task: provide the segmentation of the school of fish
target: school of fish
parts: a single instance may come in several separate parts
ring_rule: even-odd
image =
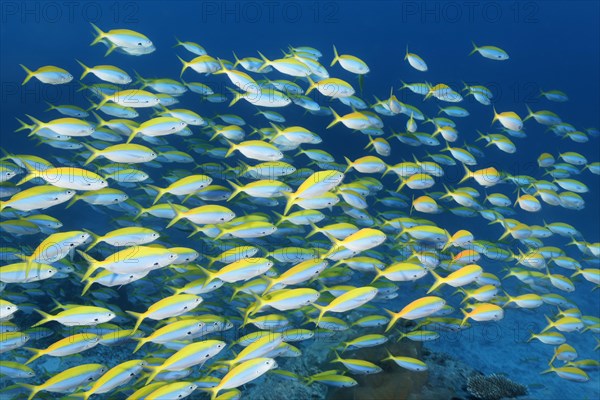
[[[347,357],[344,352],[402,340],[435,341],[442,331],[468,330],[472,325],[502,320],[505,314],[538,308],[532,318],[546,326],[529,337],[549,346],[538,371],[582,383],[599,369],[593,349],[575,348],[567,342],[576,335],[594,335],[599,343],[600,318],[583,314],[569,294],[596,290],[600,286],[599,238],[584,238],[574,226],[551,217],[555,206],[577,212],[585,209],[586,181],[597,181],[600,165],[569,147],[590,141],[597,147],[598,129],[575,127],[547,108],[570,99],[560,90],[543,91],[535,108],[525,103],[517,110],[496,109],[490,89],[473,83],[457,89],[443,83],[410,82],[371,103],[359,96],[370,70],[366,62],[335,47],[330,57],[311,47],[290,47],[281,58],[267,58],[276,48],[243,58],[225,53],[209,55],[200,44],[178,41],[163,62],[181,63],[180,77],[144,78],[132,69],[77,60],[82,70],[69,72],[57,66],[22,67],[26,74],[22,84],[68,85],[80,72],[79,85],[91,104],[51,104],[43,115],[18,115],[19,131],[52,150],[52,157],[37,157],[33,147],[12,154],[6,148],[0,165],[1,227],[0,371],[3,399],[37,398],[43,391],[76,399],[101,398],[103,394],[121,393],[129,399],[244,398],[243,386],[267,373],[309,385],[319,383],[333,387],[356,386],[355,375],[379,373],[387,361],[412,371],[427,371],[426,361],[391,353],[378,363]],[[485,152],[513,153],[529,133],[561,140],[561,154],[541,153],[533,175],[512,175],[486,161]],[[303,344],[321,337],[335,338],[338,331],[351,331],[350,339],[332,346],[330,368],[308,377],[285,371],[285,357],[302,357]],[[125,29],[103,30],[94,25],[93,46],[105,46],[107,61],[113,52],[142,57],[157,50],[144,34]],[[40,375],[30,367],[46,357],[84,357],[96,346],[118,346],[122,358],[97,365],[82,358],[77,366]],[[344,134],[364,138],[364,157],[338,159],[319,146],[325,135],[337,135],[343,152]],[[52,210],[76,205],[87,210],[79,230],[65,232]],[[492,225],[484,236],[434,217],[444,212]],[[287,121],[284,113],[296,106],[323,123],[318,133]],[[462,131],[459,124],[472,113],[488,115],[492,133]],[[473,45],[472,52],[492,61],[509,61],[507,52],[497,47]],[[404,61],[429,80],[427,62],[407,48]],[[240,101],[256,106],[251,124],[233,111]],[[202,113],[206,102],[218,104],[230,112],[213,116]],[[451,184],[443,179],[449,169],[465,175]],[[91,231],[95,219],[113,226],[109,231]],[[398,89],[413,99],[412,105],[397,99]],[[35,239],[35,247],[19,245],[25,235]],[[540,225],[527,224],[530,213],[538,213]],[[475,98],[469,110],[459,105],[468,96]],[[225,93],[215,92],[210,84],[219,80]],[[563,244],[559,247],[543,243],[551,237]],[[388,127],[392,122],[404,127],[395,133]],[[227,332],[238,331],[237,340],[228,340]]]

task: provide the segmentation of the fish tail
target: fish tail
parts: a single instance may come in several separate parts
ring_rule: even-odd
[[[97,126],[100,127],[106,126],[106,121],[102,119],[102,117],[96,113],[92,111],[92,113],[96,119],[97,121]],[[99,107],[97,104],[95,108],[98,109]]]
[[[94,24],[92,23],[91,22],[92,27],[94,30],[96,35],[90,46],[92,46],[98,43],[104,38],[106,37],[106,36],[105,32],[104,32]]]
[[[371,280],[370,285],[372,284],[381,278],[383,274],[383,270],[377,269],[375,270],[376,274],[372,281]]]
[[[182,77],[182,76],[185,71],[189,66],[189,63],[181,58],[182,57],[177,56],[177,57],[183,65],[182,64],[182,69],[180,73],[180,77]]]
[[[162,198],[165,193],[166,195],[166,190],[162,188],[152,185],[148,184],[146,186],[158,192],[154,200],[153,201],[152,205],[154,205]],[[173,210],[175,211],[174,207]]]
[[[493,110],[494,116],[492,120],[492,124],[498,120],[498,116],[499,116],[496,110],[495,111],[495,106],[493,106]]]
[[[42,320],[39,321],[33,325],[32,324],[32,328],[36,327],[51,321],[53,320],[53,316],[52,315],[38,309],[34,309],[34,311],[35,311],[43,317]]]
[[[170,221],[166,228],[169,228],[179,221],[184,217],[184,214],[171,203],[170,202],[168,203],[175,214],[174,218]],[[159,189],[161,188],[156,188]]]
[[[335,45],[333,45],[334,57],[330,65],[330,67],[334,66],[339,60],[339,55],[338,53]]]
[[[357,80],[358,78],[359,86],[359,90],[362,96],[363,92],[364,83],[365,75],[363,74],[359,74]]]
[[[478,133],[479,137],[475,140],[476,142],[482,140],[487,140],[487,136],[478,130],[476,132]]]
[[[85,162],[84,165],[85,166],[87,165],[95,159],[101,154],[101,150],[96,149],[93,147],[85,143],[82,143],[82,144],[86,149],[92,153]]]
[[[25,347],[23,347],[27,350],[33,353],[33,356],[27,360],[24,364],[24,365],[28,365],[29,364],[43,355],[43,350],[33,348]]]
[[[16,184],[18,186],[31,180],[35,178],[39,175],[34,172],[30,172]]]
[[[201,232],[205,232],[205,229],[196,225],[193,226],[194,231],[187,236],[187,238],[190,238]],[[216,238],[215,236],[214,240],[218,240],[217,239],[218,235],[217,236]]]
[[[87,85],[80,81],[78,81],[78,82],[80,86],[76,91],[76,92],[80,92],[86,90],[86,89],[90,89],[90,86]]]
[[[149,369],[151,372],[146,381],[145,385],[148,385],[161,371],[160,367],[158,366],[146,366],[145,368]]]
[[[91,286],[95,281],[95,280],[91,278],[87,278],[86,280],[87,282],[82,291],[81,296],[82,296],[88,291]]]
[[[133,354],[137,352],[146,342],[146,338],[141,337],[143,338],[133,338],[133,339],[138,341],[138,342],[132,353]]]
[[[258,68],[257,72],[260,72],[265,68],[271,64],[271,61],[264,56],[261,52],[258,52],[259,55],[263,61],[263,64]]]
[[[242,176],[248,172],[248,171],[251,167],[250,165],[246,163],[241,160],[238,160],[238,163],[241,168],[241,170],[238,175],[238,176]]]
[[[386,351],[387,357],[381,360],[382,361],[393,361],[393,357],[394,357],[392,353],[387,349],[385,349]]]
[[[343,120],[342,119],[330,106],[330,110],[332,111],[334,118],[334,120],[325,128],[328,129],[332,127]]]
[[[386,309],[384,310],[392,317],[386,328],[385,332],[388,332],[396,323],[400,318],[399,314],[393,312],[393,311]]]
[[[273,213],[278,219],[276,223],[275,222],[275,226],[278,226],[286,220],[287,218],[283,215],[273,211]]]
[[[51,102],[46,101],[46,103],[49,107],[45,110],[44,110],[45,112],[53,110],[57,108],[57,107],[50,103]]]
[[[76,195],[71,198],[71,199],[67,204],[65,208],[66,209],[70,208],[73,204],[74,204],[80,199],[79,195]]]
[[[262,294],[263,295],[264,295],[270,291],[273,287],[274,286],[278,283],[276,279],[273,279],[265,276],[264,278],[268,283],[265,289]]]
[[[33,130],[36,127],[33,125],[27,124],[27,123],[18,118],[16,118],[17,120],[21,125],[20,127],[15,130],[15,132],[18,132],[27,129]]]
[[[214,72],[212,73],[215,74],[222,74],[226,73],[230,71],[224,64],[220,58],[217,58],[217,62],[218,61],[221,68],[221,69]]]
[[[146,87],[147,87],[146,81],[138,72],[134,70],[134,75],[135,73],[136,80],[134,84],[139,84],[143,85],[141,87],[142,89]]]
[[[226,158],[230,156],[237,148],[237,145],[234,143],[225,138],[225,140],[229,146],[230,146],[225,155]]]
[[[136,322],[131,334],[132,335],[136,332],[141,324],[145,318],[145,316],[143,313],[139,313],[132,311],[127,311],[125,312],[135,318],[136,318]]]
[[[110,100],[111,96],[110,94],[100,93],[100,94],[102,98],[100,102],[96,105],[95,109],[99,109],[103,106]],[[106,121],[101,121],[104,122]]]
[[[85,229],[83,229],[85,232],[89,234],[92,239],[92,241],[89,246],[85,249],[86,252],[90,250],[97,245],[100,241],[101,237],[98,235],[89,230]]]
[[[310,76],[307,76],[306,79],[307,79],[309,83],[309,87],[307,89],[305,93],[305,95],[307,95],[316,87],[317,83],[310,78]]]
[[[388,173],[394,169],[392,165],[387,165],[386,163],[386,168],[382,175],[382,177],[386,176]]]
[[[444,283],[444,279],[432,270],[428,271],[432,274],[435,280],[434,284],[431,287],[427,292],[427,294],[428,294],[436,290],[440,285]]]
[[[286,192],[284,192],[284,195],[287,199],[286,204],[283,215],[287,215],[287,214],[291,208],[294,204],[296,199],[296,197]]]
[[[344,156],[344,158],[347,164],[347,167],[343,174],[346,174],[351,168],[352,170],[353,163],[350,159]]]
[[[82,79],[91,72],[91,69],[83,63],[80,61],[76,59],[76,61],[84,70],[82,73],[81,77],[80,75],[80,80]]]
[[[308,234],[306,237],[307,238],[309,238],[316,234],[320,232],[320,228],[314,224],[315,223],[310,222],[310,227],[311,225],[312,229]]]
[[[36,394],[40,391],[40,387],[38,386],[22,383],[17,383],[16,385],[25,389],[29,391],[30,393],[27,399],[28,400],[30,400],[34,398]]]
[[[135,137],[139,132],[138,129],[134,129],[129,136],[126,142],[126,144],[129,144]]]
[[[235,62],[233,66],[233,68],[237,67],[240,63],[240,59],[237,56],[235,52],[232,52],[235,60]]]
[[[226,181],[232,186],[234,190],[233,191],[227,200],[227,202],[231,201],[234,197],[236,197],[239,193],[243,191],[243,187],[240,186],[233,182],[229,180]]]
[[[550,368],[545,370],[539,373],[542,374],[546,374],[554,371],[554,367],[551,365],[550,364]]]
[[[543,333],[550,329],[554,326],[554,324],[546,314],[545,317],[545,318],[548,324],[541,332],[542,333]]]
[[[318,328],[321,320],[324,316],[327,311],[327,309],[323,306],[318,305],[316,304],[312,304],[313,306],[319,310],[319,314],[316,319],[310,321],[315,323],[315,328]]]
[[[478,47],[476,45],[472,40],[471,42],[473,46],[473,50],[469,53],[469,56],[473,55],[474,53],[478,51]]]
[[[498,241],[500,241],[507,237],[511,233],[509,228],[507,227],[506,226],[505,231],[499,238]]]
[[[229,102],[229,107],[233,106],[236,103],[241,99],[244,97],[240,94],[240,93],[233,89],[228,87],[227,89],[231,92],[234,96],[230,103]]]
[[[468,179],[473,175],[472,171],[469,170],[467,165],[463,164],[464,170],[465,170],[465,174],[464,177],[457,183],[459,184],[464,182]]]
[[[200,266],[198,266],[198,267],[205,276],[206,274],[206,279],[204,283],[205,286],[209,284],[211,282],[216,278],[216,273],[210,271]]]
[[[529,106],[528,104],[524,105],[526,106],[528,113],[528,115],[523,119],[523,123],[534,116],[533,112]]]
[[[405,180],[400,176],[399,175],[398,180],[401,182],[396,190],[396,192],[398,192],[399,193],[406,184],[407,180]]]
[[[413,216],[414,204],[415,206],[415,201],[414,194],[412,197],[410,210],[409,211],[409,215]]]
[[[45,123],[27,114],[26,115],[35,125],[31,131],[28,136],[32,136],[33,135],[38,131],[43,128],[47,126]]]
[[[88,270],[87,270],[82,279],[82,281],[85,280],[90,277],[93,272],[98,268],[98,264],[99,262],[87,254],[79,250],[76,250],[78,254],[86,260],[89,264]]]
[[[212,141],[218,137],[220,136],[218,135],[222,134],[218,131],[217,131],[210,137],[209,141]]]
[[[464,316],[464,317],[461,321],[460,327],[464,326],[464,325],[467,321],[469,317],[468,313],[464,310],[466,309],[461,309],[461,311]]]
[[[32,71],[22,64],[18,64],[26,71],[27,75],[22,83],[22,85],[24,85],[34,76],[34,72]]]
[[[87,99],[90,103],[90,107],[87,108],[86,111],[91,111],[98,108],[98,106],[94,101],[94,100],[87,98]]]

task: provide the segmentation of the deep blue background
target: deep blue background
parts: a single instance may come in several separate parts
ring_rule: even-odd
[[[173,50],[174,36],[202,44],[212,56],[231,59],[233,50],[240,56],[257,56],[257,49],[274,59],[289,45],[310,45],[324,52],[323,64],[328,66],[334,43],[341,52],[359,56],[369,64],[372,72],[366,77],[363,98],[371,103],[373,96],[388,98],[390,87],[399,88],[401,81],[414,82],[446,83],[457,89],[462,89],[462,81],[486,85],[495,92],[495,107],[500,111],[513,110],[525,117],[525,102],[535,109],[550,109],[580,129],[599,126],[600,93],[599,74],[599,3],[594,1],[570,2],[551,1],[537,2],[359,2],[157,2],[2,2],[1,25],[1,145],[13,152],[32,145],[22,134],[13,134],[18,122],[13,118],[28,113],[40,116],[47,100],[57,104],[88,106],[76,83],[55,87],[34,81],[23,87],[19,85],[25,75],[18,63],[34,68],[48,64],[64,67],[78,78],[81,68],[75,63],[75,57],[88,65],[113,64],[146,77],[178,77],[181,66],[175,57],[176,53],[189,60],[193,57],[183,49]],[[531,166],[541,151],[555,153],[566,148],[586,154],[593,161],[598,160],[598,139],[583,145],[555,138],[532,120],[526,123],[527,140],[514,140],[518,147],[517,155],[507,155],[492,147],[487,150],[485,164],[512,173],[538,175],[539,171]],[[125,27],[142,32],[152,39],[158,50],[150,55],[135,58],[115,53],[105,58],[103,45],[89,46],[93,36],[90,21],[106,30]],[[301,124],[323,135],[326,148],[337,156],[362,154],[365,138],[340,126],[325,133],[323,129],[329,121],[319,117],[305,118],[299,107],[289,107],[282,111],[290,123]],[[598,236],[598,178],[586,172],[582,177],[593,191],[585,196],[589,208],[580,213],[552,208],[557,220],[579,218],[596,223],[579,226],[585,237]],[[492,109],[479,104],[470,97],[462,104],[471,111],[471,117],[457,121],[461,136],[472,143],[478,129],[491,132]],[[494,44],[504,49],[512,56],[508,62],[495,62],[476,55],[468,57],[472,40],[479,44]],[[199,103],[197,95],[187,93],[182,104],[208,117],[227,110],[226,105]],[[437,101],[421,102],[421,98],[406,91],[395,93],[401,100],[415,105],[431,115],[437,112]],[[407,46],[426,60],[430,71],[422,73],[411,68],[403,59]],[[404,148],[394,141],[393,162],[424,156],[425,148]],[[540,90],[560,89],[572,99],[567,103],[552,103],[537,96]],[[225,76],[202,77],[189,70],[184,79],[206,82],[224,92]],[[405,118],[384,118],[387,132],[404,130]],[[344,78],[357,86],[356,80],[338,66],[330,68],[332,75]],[[234,111],[248,117],[254,113],[254,108],[242,101]],[[449,170],[450,180],[462,175],[462,170]],[[35,152],[55,151],[41,145]],[[336,102],[334,107],[340,112],[348,109]],[[96,82],[93,77],[83,79],[88,83]]]

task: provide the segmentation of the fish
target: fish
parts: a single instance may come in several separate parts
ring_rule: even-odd
[[[63,310],[55,315],[48,314],[40,310],[34,310],[44,318],[31,326],[35,327],[52,321],[56,321],[65,326],[97,325],[112,320],[116,315],[110,310],[102,307],[88,306],[77,306]]]
[[[427,371],[427,365],[423,361],[410,357],[402,357],[394,356],[388,351],[388,356],[381,361],[386,361],[390,360],[395,362],[399,366],[408,370],[418,372]]]
[[[53,376],[43,383],[38,385],[20,384],[29,391],[29,395],[28,400],[33,399],[40,391],[47,391],[57,393],[67,393],[90,381],[94,381],[107,372],[107,368],[104,364],[91,363],[89,364],[82,364],[63,371]]]
[[[148,318],[155,320],[160,320],[180,315],[192,310],[200,305],[202,301],[202,297],[190,294],[178,294],[161,299],[153,304],[144,313],[139,313],[131,311],[126,312],[137,319],[132,332],[135,333],[143,321]]]
[[[473,49],[469,55],[473,55],[477,52],[478,53],[485,58],[486,58],[498,61],[505,61],[510,58],[508,54],[503,50],[495,46],[478,46],[472,41]]]
[[[277,367],[278,365],[275,359],[266,357],[258,357],[244,362],[231,369],[219,382],[216,386],[205,389],[211,396],[211,400],[215,399],[219,392],[225,389],[231,389],[236,388],[257,378],[269,371]]]
[[[419,71],[424,72],[428,71],[428,67],[426,63],[421,57],[416,54],[412,53],[410,53],[407,45],[404,59],[409,61],[410,66]]]
[[[403,308],[400,312],[396,313],[389,310],[386,310],[391,317],[385,332],[390,330],[400,318],[411,320],[422,318],[426,317],[440,310],[446,303],[444,299],[434,296],[427,296],[413,301]]]
[[[146,385],[153,381],[158,374],[163,371],[177,371],[185,369],[195,365],[202,364],[222,351],[225,347],[225,342],[217,340],[206,340],[203,341],[192,343],[184,347],[165,360],[161,365],[154,367],[149,367],[151,372],[146,381]]]
[[[34,77],[43,83],[47,84],[56,85],[70,83],[73,79],[73,75],[69,73],[69,72],[62,68],[50,65],[39,67],[37,70],[33,71],[24,66],[25,65],[20,64],[21,67],[27,74],[21,85],[25,85],[30,79]]]

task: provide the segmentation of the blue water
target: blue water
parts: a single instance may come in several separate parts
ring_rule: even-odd
[[[322,62],[332,74],[358,87],[356,77],[337,66],[329,68],[334,43],[341,53],[357,55],[369,65],[371,72],[366,76],[361,97],[368,102],[388,98],[392,86],[399,99],[434,115],[439,101],[432,99],[423,104],[421,96],[397,90],[403,82],[444,83],[461,90],[464,82],[483,85],[493,89],[495,109],[526,115],[525,103],[535,110],[549,109],[580,130],[600,126],[600,2],[591,1],[466,2],[378,1],[191,2],[36,2],[4,1],[0,4],[0,84],[0,146],[11,153],[34,154],[47,158],[56,153],[69,159],[69,153],[44,146],[34,147],[23,132],[13,133],[24,114],[41,117],[48,101],[54,104],[74,104],[87,108],[87,102],[75,83],[81,70],[75,58],[89,65],[112,64],[148,78],[178,78],[181,66],[175,54],[191,59],[191,54],[173,47],[176,37],[201,44],[211,56],[233,60],[232,50],[240,57],[257,56],[258,50],[271,59],[280,57],[289,46],[312,46],[324,52]],[[599,371],[590,372],[591,380],[583,385],[565,381],[554,375],[538,375],[552,355],[552,347],[537,342],[526,344],[530,320],[536,332],[545,325],[542,313],[550,315],[556,310],[546,307],[543,312],[507,312],[504,320],[487,328],[480,324],[459,339],[445,334],[430,349],[448,352],[485,373],[502,372],[526,384],[537,383],[545,388],[532,391],[533,398],[559,398],[564,392],[569,399],[595,398],[600,395]],[[577,151],[593,162],[600,158],[599,138],[592,138],[584,145],[561,139],[532,120],[525,122],[526,139],[514,139],[518,153],[508,155],[493,147],[485,148],[485,165],[508,173],[541,176],[535,160],[541,152]],[[520,212],[516,218],[530,224],[561,221],[574,225],[588,242],[600,241],[600,177],[585,172],[578,176],[591,190],[583,195],[587,206],[581,212],[545,206],[540,214]],[[319,134],[324,140],[320,146],[340,160],[365,155],[366,137],[340,126],[324,131],[331,118],[313,116],[296,106],[280,110],[290,125],[301,125]],[[153,54],[135,57],[114,53],[104,59],[104,46],[89,46],[93,36],[90,21],[104,29],[125,28],[136,30],[151,38],[157,49]],[[491,127],[492,110],[468,97],[460,105],[472,112],[468,119],[456,119],[461,139],[473,143],[478,129],[486,133],[498,132]],[[65,213],[61,205],[47,213],[60,218],[66,230],[84,227],[104,232],[110,228],[108,221],[95,217],[90,208],[80,203]],[[19,64],[34,68],[47,64],[61,66],[77,78],[69,85],[51,86],[33,82],[21,87],[24,74]],[[447,213],[430,218],[443,226],[470,229],[491,239],[501,236],[500,225],[484,226],[481,218],[466,220]],[[578,280],[577,291],[568,296],[587,315],[600,316],[600,290],[592,292],[592,285]],[[423,158],[430,148],[404,146],[393,139],[389,164]],[[228,111],[227,104],[200,103],[196,94],[187,93],[182,103],[208,118]],[[477,55],[469,56],[472,40],[479,45],[496,45],[511,54],[507,62],[495,62]],[[570,341],[580,352],[580,358],[598,358],[594,336],[588,332],[584,335],[569,335]],[[223,76],[201,77],[188,70],[183,78],[203,82],[223,93],[230,82]],[[407,47],[427,61],[429,72],[414,71],[403,58]],[[241,100],[231,112],[241,115],[252,125],[265,122],[254,118],[255,108]],[[538,96],[541,89],[567,92],[570,101],[556,104]],[[386,133],[405,130],[406,117],[383,117]],[[450,168],[443,182],[453,187],[463,175],[462,168]],[[542,360],[528,365],[516,356],[525,353]],[[405,292],[392,307],[396,312],[410,297]],[[565,238],[553,238],[543,243],[565,247]],[[516,279],[512,277],[506,287],[516,290]],[[397,185],[390,179],[385,181],[393,191]],[[568,253],[574,257],[580,254],[571,246]],[[503,192],[515,199],[512,187]],[[501,266],[491,265],[500,277]],[[449,297],[453,291],[446,289],[440,292]],[[348,109],[336,102],[335,110]]]

